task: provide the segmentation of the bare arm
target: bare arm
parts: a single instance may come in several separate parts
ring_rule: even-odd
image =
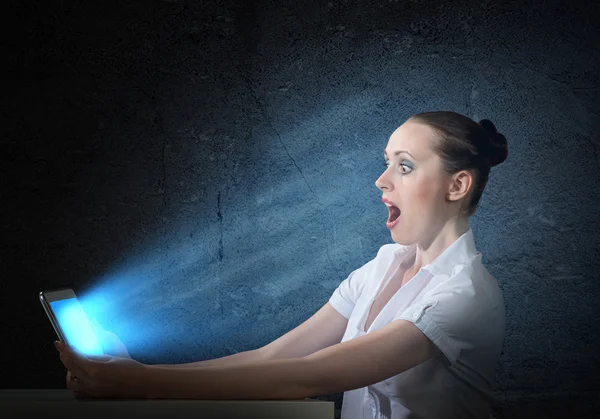
[[[266,360],[298,358],[304,357],[340,342],[343,337],[347,326],[348,320],[333,308],[333,307],[328,301],[311,317],[303,323],[284,335],[260,349],[265,352]]]
[[[404,320],[396,320],[388,325],[366,335],[333,345],[307,356],[299,358],[266,360],[242,365],[174,369],[145,365],[130,359],[118,357],[99,360],[89,359],[66,345],[55,343],[64,365],[80,379],[69,384],[70,390],[97,397],[113,397],[197,399],[228,399],[232,400],[255,399],[300,399],[350,390],[378,382],[407,370],[437,355],[436,347],[414,324]]]
[[[308,356],[300,358],[270,360],[237,366],[216,366],[203,369],[183,369],[173,370],[147,366],[134,383],[147,398],[230,399],[236,400],[249,399],[300,399],[350,390],[378,382],[407,370],[433,357],[437,351],[432,342],[413,324],[403,320],[397,320],[382,328],[366,335],[326,348]]]
[[[340,342],[346,329],[348,319],[339,314],[328,301],[324,306],[306,321],[289,332],[270,343],[258,349],[251,350],[215,359],[190,363],[173,365],[166,364],[156,365],[154,367],[177,368],[188,368],[231,365],[238,365],[277,359],[301,358]]]
[[[175,368],[193,368],[206,367],[220,365],[237,365],[266,360],[262,351],[262,348],[258,349],[241,352],[226,356],[214,359],[181,364],[164,364],[154,365],[154,367]]]

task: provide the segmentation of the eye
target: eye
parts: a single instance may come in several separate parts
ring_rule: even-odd
[[[404,166],[405,167],[409,169],[412,169],[411,166],[404,163],[402,163],[401,165],[400,163],[400,167]],[[389,160],[385,160],[384,165],[384,167],[388,168],[389,166]],[[404,174],[410,173],[411,172],[400,172]]]

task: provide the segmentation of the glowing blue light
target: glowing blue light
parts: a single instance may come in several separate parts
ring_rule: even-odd
[[[78,300],[74,298],[61,300],[50,303],[62,330],[69,345],[85,355],[103,355],[102,348],[83,309]]]

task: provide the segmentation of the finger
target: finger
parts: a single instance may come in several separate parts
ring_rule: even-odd
[[[71,358],[81,366],[82,366],[83,362],[85,359],[78,351],[71,347],[67,345],[60,343],[59,342],[56,346],[60,354],[63,355],[67,356]]]
[[[54,344],[59,353],[73,354],[74,356],[77,352],[70,346],[61,341],[55,341]]]
[[[77,381],[79,381],[79,378],[75,376],[69,371],[67,371],[67,383],[72,380]]]
[[[79,399],[92,397],[92,390],[88,388],[84,382],[77,380],[70,380],[67,385],[67,389],[71,390],[74,397]]]
[[[65,353],[60,353],[60,359],[63,364],[67,369],[67,370],[71,371],[71,375],[78,377],[81,379],[85,379],[89,377],[89,375],[84,368],[80,366],[78,362],[74,360],[72,356],[68,355]],[[73,381],[75,380],[70,380]]]
[[[71,358],[78,364],[80,368],[86,369],[86,367],[92,365],[93,361],[97,361],[106,362],[105,355],[99,356],[87,356],[79,352],[74,348],[67,345],[61,342],[55,342],[56,346],[60,353],[65,355]]]
[[[69,380],[67,383],[67,389],[71,390],[72,391],[76,391],[82,393],[84,393],[85,386],[82,381],[78,380]]]

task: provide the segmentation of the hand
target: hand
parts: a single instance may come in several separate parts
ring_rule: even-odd
[[[92,357],[86,357],[61,342],[55,342],[55,346],[60,353],[60,358],[71,375],[67,374],[67,386],[76,398],[88,396],[94,397],[146,398],[145,377],[148,366],[128,358],[106,356]]]
[[[120,339],[114,333],[104,330],[97,320],[93,318],[91,324],[97,337],[99,338],[104,352],[108,355],[132,359],[126,347]],[[76,387],[79,380],[79,378],[75,376],[68,369],[66,377],[66,387],[70,389]],[[75,398],[83,398],[90,397],[89,395],[83,392],[72,390],[72,393]]]
[[[70,371],[67,371],[66,384],[66,388],[71,389],[73,385],[72,381],[78,382],[79,380],[78,378],[72,375]],[[83,392],[72,390],[72,393],[74,397],[79,399],[81,398],[85,398],[90,397],[89,395]]]
[[[93,319],[91,323],[93,328],[101,343],[104,352],[108,355],[132,359],[126,347],[117,335],[108,331],[104,330],[97,320]]]

